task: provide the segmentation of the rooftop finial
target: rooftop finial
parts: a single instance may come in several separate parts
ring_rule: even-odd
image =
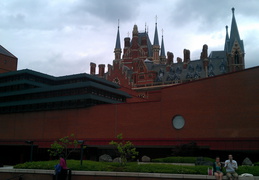
[[[157,21],[158,17],[156,14],[155,18],[155,22],[157,25]]]
[[[235,8],[233,6],[232,9],[231,9],[234,16],[234,14]]]
[[[163,36],[163,31],[164,33],[163,27],[161,31],[162,31],[162,38]]]
[[[146,32],[146,27],[147,29],[146,21],[145,23],[145,34]]]
[[[228,31],[228,26],[226,24],[226,31]]]
[[[120,22],[118,18],[118,20],[118,30],[119,28],[120,23],[119,25]]]

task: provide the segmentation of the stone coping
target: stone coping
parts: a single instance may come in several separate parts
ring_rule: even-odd
[[[128,172],[116,172],[96,171],[72,171],[72,175],[79,176],[106,176],[125,177],[134,177],[161,178],[165,178],[184,179],[215,179],[215,177],[213,176],[205,175],[185,174],[177,174],[157,173],[148,173]],[[37,174],[54,174],[54,170],[33,169],[15,169],[7,168],[9,169],[4,168],[0,168],[0,173],[18,173]],[[239,180],[251,180],[249,179],[259,180],[259,176],[255,176],[253,177],[239,177]],[[224,175],[223,179],[227,179]]]

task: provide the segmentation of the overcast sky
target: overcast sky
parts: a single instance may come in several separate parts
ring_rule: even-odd
[[[124,44],[123,40],[129,32],[131,37],[133,25],[137,23],[139,31],[145,31],[145,22],[148,27],[148,31],[151,42],[153,42],[155,23],[155,17],[157,14],[158,31],[160,44],[163,29],[165,47],[165,51],[170,51],[174,53],[175,59],[183,56],[183,48],[191,50],[191,60],[198,59],[204,43],[209,46],[209,53],[213,50],[223,50],[225,37],[225,25],[231,26],[232,13],[230,8],[235,7],[235,15],[237,22],[241,39],[244,41],[245,53],[245,64],[247,68],[259,65],[259,0],[158,0],[61,0],[0,0],[0,44],[6,48],[18,58],[18,69],[24,69],[26,68],[57,76],[80,73],[84,72],[89,73],[89,66],[91,61],[97,64],[112,64],[114,57],[114,49],[117,30],[117,22],[120,18],[120,32],[122,49]]]

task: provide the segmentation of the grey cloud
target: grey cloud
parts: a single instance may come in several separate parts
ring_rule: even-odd
[[[93,16],[98,18],[104,22],[110,22],[114,23],[114,20],[118,19],[124,19],[122,20],[127,21],[131,20],[137,16],[138,12],[138,5],[141,1],[134,0],[129,2],[130,1],[120,0],[115,0],[111,1],[107,0],[103,0],[87,1],[81,0],[71,9],[70,13],[72,16],[75,15],[86,15],[86,16],[90,14]]]
[[[178,1],[175,11],[171,13],[171,23],[176,26],[181,28],[182,27],[190,26],[191,25],[196,27],[189,27],[193,30],[197,29],[197,32],[209,33],[218,31],[226,25],[230,26],[232,14],[231,10],[232,6],[236,8],[235,14],[241,15],[245,14],[249,14],[254,17],[256,13],[259,18],[258,9],[258,1],[254,0],[248,2],[246,1],[235,1],[229,0],[231,1],[207,0],[189,0],[187,1]]]

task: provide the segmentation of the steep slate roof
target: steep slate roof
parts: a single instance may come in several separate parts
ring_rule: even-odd
[[[118,25],[117,35],[115,47],[115,49],[121,49],[120,38],[119,27]]]
[[[230,37],[229,42],[230,40],[230,47],[233,47],[233,45],[235,41],[236,40],[237,40],[243,52],[244,52],[244,49],[243,40],[240,40],[240,38],[237,25],[234,13],[234,10],[236,9],[232,8],[232,21],[231,26]],[[230,52],[230,49],[229,50]]]
[[[226,35],[225,42],[224,51],[227,52],[228,52],[229,46],[229,37],[228,30],[228,26],[226,26]]]
[[[166,56],[165,53],[164,43],[163,36],[162,37],[161,47],[160,56]]]
[[[157,22],[155,25],[155,29],[154,40],[153,45],[159,45],[159,42],[157,28]]]
[[[203,69],[203,64],[202,60],[198,59],[199,60],[193,60],[188,63],[187,68],[183,68],[184,63],[183,62],[179,63],[175,63],[170,66],[170,70],[166,72],[166,65],[160,64],[155,64],[154,65],[152,61],[145,60],[146,67],[151,71],[151,70],[157,72],[157,77],[156,82],[167,82],[181,80],[195,79],[204,78],[206,77],[206,73],[204,67]],[[214,51],[210,54],[209,61],[208,70],[208,74],[209,76],[213,76],[223,74],[228,72],[226,55],[225,51]]]
[[[143,37],[147,37],[147,41],[148,53],[148,57],[149,57],[153,56],[152,45],[149,37],[147,32],[139,32],[138,35],[138,43],[140,46],[141,42],[141,38]]]
[[[12,57],[17,58],[15,56],[2,46],[0,44],[0,54],[1,54]]]

